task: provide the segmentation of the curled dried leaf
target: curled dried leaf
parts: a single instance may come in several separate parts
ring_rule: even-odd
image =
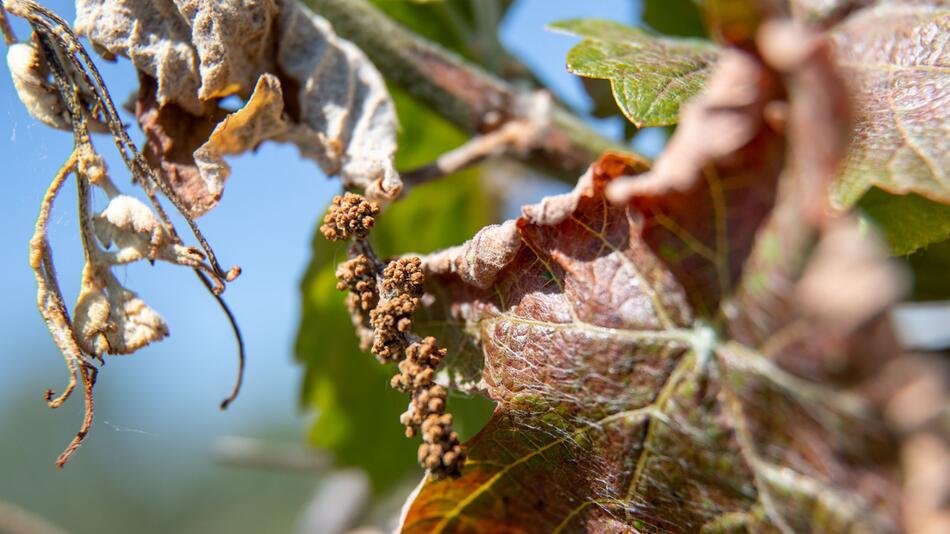
[[[47,125],[57,129],[70,130],[71,126],[65,107],[52,83],[48,81],[48,68],[34,45],[29,43],[16,43],[9,46],[7,52],[7,64],[12,76],[14,86],[21,101],[32,117]]]
[[[284,102],[279,80],[274,75],[264,74],[257,81],[253,92],[244,107],[228,115],[216,125],[208,138],[193,154],[197,168],[207,190],[215,198],[220,198],[226,179],[230,173],[230,168],[224,160],[224,156],[237,155],[254,149],[263,141],[274,138],[291,128],[282,115]]]
[[[124,195],[115,195],[103,212],[93,218],[93,226],[97,239],[107,250],[96,254],[96,259],[111,265],[124,264],[142,260],[153,261],[157,259],[180,265],[194,267],[211,274],[211,267],[205,263],[205,257],[199,248],[181,245],[174,240],[168,230],[155,215],[152,209],[136,198]]]
[[[74,326],[81,345],[88,353],[100,356],[107,354],[130,354],[152,342],[159,341],[168,335],[168,327],[159,314],[149,307],[133,292],[123,287],[108,269],[94,263],[88,263],[84,269],[81,288],[74,311]]]
[[[328,22],[291,0],[266,0],[249,5],[239,0],[206,3],[128,0],[84,0],[77,4],[77,30],[109,53],[129,57],[141,73],[154,81],[155,87],[141,91],[138,116],[152,145],[149,156],[165,170],[195,217],[216,206],[229,171],[221,156],[249,151],[266,139],[297,144],[304,156],[316,161],[328,175],[339,175],[348,187],[363,189],[372,200],[388,201],[398,197],[403,185],[394,165],[397,116],[381,76],[359,48],[336,36]],[[249,99],[245,106],[222,122],[216,99],[233,94]],[[175,116],[203,128],[174,127]]]

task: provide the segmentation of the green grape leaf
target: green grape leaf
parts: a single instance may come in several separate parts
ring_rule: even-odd
[[[840,207],[851,207],[873,186],[898,194],[915,193],[937,202],[950,203],[950,50],[946,39],[950,32],[950,7],[943,3],[909,5],[897,2],[883,4],[862,10],[838,25],[832,32],[838,63],[850,82],[857,103],[851,150],[846,158],[841,176],[834,186],[833,199]]]
[[[950,300],[950,247],[950,239],[930,246],[923,250],[919,250],[907,258],[909,264],[912,270],[914,280],[913,299],[921,301]]]
[[[862,212],[880,228],[893,253],[902,256],[911,254],[931,244],[950,239],[950,205],[938,203],[916,194],[896,195],[884,191],[875,187],[866,193],[857,205]]]
[[[641,18],[647,25],[664,34],[688,37],[705,37],[707,33],[703,20],[703,15],[695,0],[644,0]]]
[[[594,19],[575,19],[552,24],[550,28],[585,38],[568,54],[567,65],[570,71],[581,76],[610,80],[614,98],[625,116],[638,127],[671,125],[678,121],[680,104],[698,93],[718,55],[717,50],[711,43],[697,39],[669,38],[658,36],[614,22]]]
[[[899,354],[884,314],[900,295],[899,277],[878,243],[851,218],[831,219],[826,210],[816,209],[845,149],[843,138],[848,126],[834,98],[845,94],[826,55],[779,76],[748,53],[728,50],[651,172],[631,177],[631,160],[607,153],[580,180],[574,191],[525,206],[519,219],[483,229],[466,244],[423,257],[430,286],[438,286],[441,305],[482,348],[481,388],[499,405],[487,426],[464,446],[468,458],[458,479],[425,479],[404,510],[401,532],[894,532],[898,525],[894,503],[901,501],[895,441],[864,387]],[[780,134],[765,121],[767,107],[788,97],[788,127]],[[708,130],[725,133],[710,140]]]
[[[399,417],[409,403],[405,395],[390,388],[388,379],[397,372],[394,366],[382,366],[370,354],[360,352],[344,302],[344,293],[336,289],[335,267],[346,255],[345,246],[327,241],[317,231],[313,243],[313,257],[301,285],[303,298],[302,313],[296,348],[297,358],[305,367],[301,401],[317,415],[310,431],[310,440],[314,445],[331,451],[339,464],[365,468],[377,491],[383,491],[418,468],[415,458],[418,442],[403,437]],[[469,170],[413,190],[412,195],[391,205],[374,230],[374,242],[382,254],[393,254],[411,249],[425,252],[463,241],[494,218],[491,200],[487,197],[477,170]],[[400,91],[391,89],[401,119],[400,146],[397,162],[403,169],[428,163],[438,155],[464,141],[464,135],[453,126]],[[482,398],[457,395],[449,398],[460,434],[468,435],[480,428],[491,412],[491,403]],[[458,221],[452,224],[432,224],[446,220]]]

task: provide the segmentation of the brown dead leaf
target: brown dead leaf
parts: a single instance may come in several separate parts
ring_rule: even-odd
[[[77,3],[77,30],[110,54],[129,57],[138,70],[157,84],[154,88],[142,84],[138,115],[151,145],[148,153],[152,164],[161,167],[195,217],[216,205],[230,170],[220,156],[249,150],[266,139],[294,143],[328,175],[339,175],[345,186],[362,189],[374,200],[387,201],[397,197],[403,186],[394,166],[397,122],[395,110],[380,73],[357,47],[335,35],[329,23],[292,0],[198,2],[194,1],[84,0]],[[247,101],[244,108],[233,115],[225,138],[232,140],[245,139],[222,150],[223,136],[211,141],[209,137],[225,114],[218,107],[218,99],[232,94],[250,99],[262,75],[272,75],[266,84],[269,92],[284,100],[264,107]],[[267,122],[271,126],[266,137],[262,130],[242,131],[245,127],[259,128]],[[200,155],[194,152],[206,142],[210,143]]]
[[[220,188],[216,193],[212,193],[198,171],[193,154],[208,138],[218,122],[226,116],[226,111],[216,109],[210,116],[194,116],[176,103],[159,106],[156,81],[144,75],[140,78],[139,94],[135,104],[135,115],[145,135],[144,154],[149,164],[163,173],[193,218],[202,215],[217,205],[221,195]]]
[[[622,158],[606,154],[580,181],[574,192],[525,208],[517,221],[484,230],[468,244],[428,257],[430,289],[437,303],[427,311],[457,323],[484,352],[480,389],[499,403],[492,421],[464,447],[468,458],[459,480],[425,480],[404,512],[402,532],[557,532],[561,531],[752,532],[894,532],[898,529],[900,492],[896,443],[881,414],[880,396],[869,395],[867,381],[899,355],[883,314],[901,288],[883,253],[848,220],[833,220],[802,205],[833,178],[848,126],[839,79],[823,56],[824,44],[803,36],[782,66],[781,77],[751,56],[741,56],[698,101],[707,105],[682,124],[683,136],[657,166],[634,196],[610,204],[604,196],[619,179],[629,189],[631,169]],[[777,104],[785,110],[782,123],[766,123],[766,109]],[[841,300],[814,299],[837,279]],[[817,106],[824,120],[809,123],[809,105]]]
[[[873,185],[897,194],[916,193],[938,202],[950,203],[950,137],[950,46],[946,43],[950,32],[950,6],[945,2],[919,2],[888,2],[860,11],[834,29],[833,36],[838,63],[846,74],[856,101],[861,102],[851,148],[841,178],[835,185],[833,200],[839,207],[850,207]]]
[[[292,127],[284,120],[283,113],[284,101],[279,81],[274,75],[266,74],[260,77],[253,92],[244,107],[230,114],[217,124],[206,141],[193,153],[197,167],[205,185],[211,194],[220,197],[225,180],[230,173],[230,168],[222,157],[226,155],[235,155],[254,149],[263,141],[277,137]]]

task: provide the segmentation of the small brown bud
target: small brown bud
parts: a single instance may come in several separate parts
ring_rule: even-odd
[[[374,217],[379,213],[379,206],[374,202],[368,200],[359,195],[347,192],[343,195],[334,197],[320,227],[321,233],[329,240],[347,240],[353,237],[360,239],[364,238],[375,223]]]

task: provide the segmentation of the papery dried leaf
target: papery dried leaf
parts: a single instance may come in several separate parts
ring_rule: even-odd
[[[112,54],[129,57],[138,70],[158,81],[157,99],[160,105],[175,103],[193,115],[203,115],[213,108],[213,98],[237,94],[247,95],[262,70],[273,70],[273,55],[274,37],[271,30],[278,8],[273,0],[258,1],[230,0],[203,2],[192,0],[77,0],[76,31]]]
[[[340,175],[345,185],[363,189],[372,200],[388,201],[398,196],[402,183],[394,166],[397,122],[394,106],[381,75],[361,50],[351,43],[335,35],[328,21],[314,14],[294,0],[280,0],[281,9],[278,33],[277,63],[281,71],[298,88],[295,96],[289,87],[284,88],[295,107],[288,106],[288,113],[301,126],[284,135],[281,140],[296,143],[304,156],[315,160],[328,175]]]
[[[841,178],[835,185],[833,199],[840,207],[851,207],[872,185],[899,194],[914,192],[941,203],[950,203],[950,136],[946,133],[950,120],[950,16],[950,9],[945,2],[892,3],[886,3],[861,11],[841,24],[832,32],[839,66],[846,72],[859,105],[851,151],[846,160]]]
[[[153,247],[156,252],[159,247],[172,244],[169,235],[150,208],[135,198],[123,195],[119,195],[110,200],[106,209],[93,220],[95,233],[102,245],[108,248],[114,244],[117,250],[110,254],[111,263],[124,264],[148,258]]]
[[[214,198],[219,198],[223,191],[224,183],[230,172],[230,167],[222,157],[226,155],[236,155],[254,149],[264,140],[271,139],[290,129],[290,125],[282,117],[284,102],[279,80],[273,75],[265,74],[258,80],[253,93],[243,108],[225,117],[214,129],[205,143],[194,151],[195,162],[205,187]]]
[[[173,239],[151,209],[138,199],[124,195],[118,195],[111,199],[106,209],[92,219],[94,233],[106,251],[97,250],[95,262],[104,268],[111,265],[120,265],[142,260],[162,260],[177,264],[200,268],[207,271],[203,264],[205,257],[199,249],[178,244]]]
[[[74,326],[81,346],[91,354],[101,356],[105,354],[130,354],[151,343],[162,339],[168,335],[168,328],[161,316],[146,304],[133,292],[123,287],[107,268],[88,263],[84,269],[82,285],[74,312]]]
[[[218,0],[211,2],[199,0],[173,0],[182,17],[191,27],[191,45],[195,49],[201,81],[198,97],[201,101],[237,94],[246,95],[256,82],[261,71],[274,71],[273,48],[275,44],[273,29],[278,10],[277,4],[272,0]]]
[[[160,106],[157,96],[157,84],[151,77],[141,75],[139,93],[135,105],[136,118],[145,135],[144,155],[151,166],[161,171],[192,217],[199,217],[217,205],[221,195],[220,189],[216,194],[211,192],[198,170],[193,154],[198,147],[205,143],[216,125],[228,114],[219,108],[207,116],[195,116],[174,102]]]
[[[70,130],[71,126],[66,110],[54,86],[47,80],[48,68],[44,63],[38,51],[32,44],[24,43],[15,43],[8,46],[7,55],[7,64],[18,96],[32,117],[53,128],[64,130]]]
[[[172,0],[77,0],[75,29],[78,34],[88,37],[98,48],[103,49],[114,55],[128,57],[138,69],[158,81],[157,97],[159,105],[175,103],[194,115],[202,115],[213,107],[199,99],[198,95],[202,82],[198,69],[199,59],[192,44],[191,28]],[[234,2],[226,2],[233,6]]]
[[[154,89],[144,79],[136,113],[150,143],[146,152],[153,165],[161,167],[193,216],[199,216],[217,205],[228,171],[221,156],[250,150],[266,139],[296,143],[304,156],[315,160],[327,175],[340,175],[346,186],[364,189],[371,198],[388,202],[399,194],[402,184],[394,166],[396,123],[395,110],[380,73],[357,47],[336,36],[328,22],[292,0],[201,2],[192,1],[86,0],[77,3],[77,30],[111,53],[129,57],[142,74],[158,83]],[[249,99],[261,76],[270,72],[268,106],[248,102],[234,125],[225,136],[210,140],[211,132],[225,115],[217,107],[217,98],[233,94]],[[222,151],[225,137],[230,139],[245,138]],[[251,123],[258,128],[266,122],[271,128],[243,131]],[[194,152],[207,143],[200,155]],[[280,106],[275,98],[285,97]]]
[[[600,160],[572,193],[525,208],[512,237],[505,225],[484,230],[475,241],[428,258],[430,289],[448,314],[479,342],[484,354],[481,389],[499,403],[494,418],[465,448],[468,459],[458,480],[425,481],[404,511],[403,532],[488,532],[627,531],[688,532],[753,531],[805,532],[896,531],[899,493],[894,442],[875,401],[858,386],[895,355],[892,332],[878,321],[899,290],[880,250],[851,233],[852,221],[830,222],[801,208],[816,188],[796,185],[811,180],[829,183],[842,143],[833,141],[830,147],[808,145],[837,140],[847,127],[846,114],[828,113],[827,120],[801,125],[808,104],[834,110],[842,91],[827,62],[811,61],[823,50],[807,37],[800,42],[803,64],[784,64],[792,103],[784,102],[774,74],[750,56],[740,56],[698,101],[706,105],[682,123],[683,140],[671,144],[669,157],[690,158],[684,167],[659,164],[636,195],[613,205],[604,196],[612,181],[630,172],[623,159],[608,155]],[[764,263],[780,227],[795,215],[812,238],[792,241],[782,266],[799,268],[769,287],[776,302],[743,298],[775,264]],[[855,376],[833,376],[786,364],[831,350],[870,358]],[[814,292],[832,280],[854,275],[858,293],[877,283],[896,290],[831,306],[814,306]],[[703,120],[722,121],[732,114],[728,147],[694,156]],[[754,329],[763,325],[777,326],[771,313],[786,310],[781,324],[807,324],[814,347],[780,344],[782,328]],[[780,171],[784,173],[780,206],[757,238],[756,230],[774,207]],[[767,109],[780,105],[788,109],[787,123],[766,122]],[[860,265],[868,277],[842,273],[842,265]],[[727,209],[712,210],[717,188]],[[730,269],[717,269],[715,259],[728,256]],[[792,143],[786,152],[785,123]],[[828,249],[844,253],[831,261]],[[819,158],[812,166],[797,158]]]

